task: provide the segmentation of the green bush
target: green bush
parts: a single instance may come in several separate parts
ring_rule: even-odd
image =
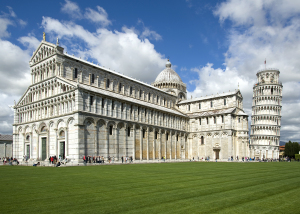
[[[300,154],[295,154],[295,159],[297,162],[299,158],[300,161]]]

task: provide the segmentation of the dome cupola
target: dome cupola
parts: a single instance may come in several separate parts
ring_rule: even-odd
[[[180,101],[181,100],[186,98],[186,84],[183,83],[180,77],[171,67],[172,65],[170,61],[168,60],[166,64],[166,68],[162,71],[159,74],[155,80],[152,84],[154,86],[172,94],[179,96]]]

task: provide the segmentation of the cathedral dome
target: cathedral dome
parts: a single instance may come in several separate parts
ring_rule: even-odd
[[[171,68],[171,62],[168,60],[167,64],[166,62],[166,67],[157,77],[154,83],[154,84],[166,82],[171,83],[183,83],[179,75],[172,69]]]

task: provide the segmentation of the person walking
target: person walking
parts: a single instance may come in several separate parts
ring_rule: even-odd
[[[83,159],[84,165],[86,165],[86,156],[84,156]]]
[[[123,155],[121,158],[123,164]]]

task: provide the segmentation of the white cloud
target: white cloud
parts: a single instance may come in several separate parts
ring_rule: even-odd
[[[147,38],[156,40],[157,41],[162,39],[161,35],[160,35],[154,31],[150,30],[149,28],[145,27],[143,31],[144,32],[142,32],[140,37],[143,39]]]
[[[143,39],[147,38],[150,39],[158,41],[158,40],[162,40],[162,36],[157,33],[156,32],[151,30],[147,27],[146,28],[144,22],[140,19],[138,19],[138,25],[141,24],[143,28],[143,30],[141,34],[140,33],[140,38]],[[133,28],[133,29],[137,34],[138,32],[137,30]]]
[[[67,0],[65,0],[65,4],[62,6],[61,11],[71,16],[72,18],[77,19],[81,19],[82,17],[82,16],[79,6],[74,2]]]
[[[0,18],[0,38],[9,37],[10,35],[9,31],[8,33],[7,30],[8,25],[13,25],[13,22],[10,20],[6,18]]]
[[[30,72],[28,63],[30,58],[29,52],[24,50],[8,41],[0,40],[0,77],[1,75],[0,82],[0,89],[1,93],[4,93],[8,95],[21,95],[25,90],[30,82]]]
[[[33,36],[29,35],[27,36],[21,37],[17,40],[20,42],[30,50],[34,51],[36,50],[40,43],[40,41],[36,38]]]
[[[12,7],[8,6],[7,7],[9,10],[10,16],[16,18],[17,16],[13,10]]]
[[[98,12],[90,8],[87,8],[85,14],[84,13],[85,18],[95,23],[98,23],[105,27],[111,24],[111,22],[108,18],[108,14],[106,12],[102,7],[98,6],[97,7]]]
[[[190,93],[204,96],[219,92],[219,93],[237,88],[238,81],[244,98],[244,107],[247,113],[251,113],[252,88],[253,84],[256,80],[256,72],[260,69],[264,68],[264,60],[267,59],[267,67],[278,68],[281,72],[280,79],[283,83],[283,100],[281,140],[300,140],[299,131],[300,113],[299,108],[300,96],[300,74],[299,70],[300,66],[300,21],[299,17],[300,9],[300,1],[294,1],[256,0],[250,1],[234,0],[230,0],[219,4],[214,13],[219,19],[221,23],[230,20],[231,27],[228,35],[228,49],[225,55],[225,69],[215,68],[209,63],[203,67],[192,69],[199,73],[199,79],[195,81],[196,89]]]
[[[15,99],[17,102],[20,97],[26,90],[30,83],[30,72],[28,62],[30,58],[30,55],[27,50],[24,50],[8,41],[0,40],[0,77],[0,98],[1,102],[0,107],[0,133],[5,134],[12,134],[13,113],[12,109],[8,105],[13,106]]]
[[[27,22],[21,19],[19,19],[18,22],[22,27],[23,25],[23,27],[27,25]]]
[[[223,22],[227,19],[234,21],[234,24],[239,25],[244,25],[244,24],[248,25],[253,24],[258,25],[265,24],[265,13],[263,9],[263,0],[253,0],[249,1],[237,0],[229,0],[231,1],[222,2],[214,13],[215,15],[219,16],[220,21]]]
[[[43,17],[42,26],[46,32],[54,35],[58,35],[62,40],[67,41],[70,39],[79,39],[79,42],[84,42],[87,49],[82,51],[82,47],[77,46],[73,48],[71,43],[66,46],[69,46],[74,54],[79,56],[92,58],[101,64],[117,71],[149,83],[153,80],[164,67],[166,60],[163,56],[154,49],[154,46],[147,38],[141,39],[134,29],[130,29],[124,26],[121,31],[111,31],[104,28],[100,28],[95,32],[91,32],[83,28],[83,27],[72,22],[61,22],[58,20],[48,17]]]

